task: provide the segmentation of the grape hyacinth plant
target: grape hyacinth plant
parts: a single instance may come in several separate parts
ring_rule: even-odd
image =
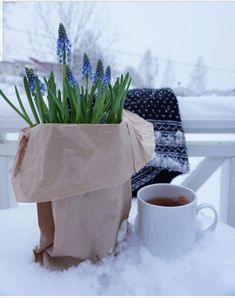
[[[111,80],[111,70],[110,66],[108,66],[105,71],[104,78],[103,76],[102,84],[104,88],[109,84],[110,84]]]
[[[66,66],[66,76],[68,80],[70,85],[74,87],[77,86],[78,83],[77,82],[75,77],[74,77],[72,72],[70,68],[68,67],[70,66]]]
[[[96,70],[94,76],[94,82],[95,84],[98,79],[104,80],[103,79],[104,73],[104,69],[103,64],[101,60],[102,59],[98,59],[96,67]]]
[[[33,94],[35,91],[35,83],[36,77],[32,68],[25,67],[25,70],[26,76],[28,80],[29,85],[31,93]],[[40,89],[42,93],[42,95],[45,95],[46,91],[46,87],[45,86],[41,81],[40,79],[39,81]]]
[[[66,63],[70,63],[71,59],[71,44],[67,36],[66,30],[65,29],[62,23],[60,23],[59,26],[58,34],[57,47],[57,55],[59,59],[59,63],[66,64]]]
[[[83,58],[82,74],[83,79],[92,79],[92,67],[88,56],[85,52]]]
[[[24,90],[32,113],[27,112],[19,93],[17,87],[14,88],[19,105],[18,109],[0,88],[0,95],[27,123],[31,127],[41,123],[86,123],[101,124],[120,123],[122,119],[125,97],[128,91],[131,81],[131,79],[128,73],[117,78],[114,84],[111,84],[111,69],[108,65],[105,70],[101,59],[98,59],[94,75],[92,75],[92,66],[90,62],[89,56],[85,53],[83,57],[83,64],[81,72],[83,79],[81,85],[74,76],[70,68],[69,64],[71,60],[71,44],[69,40],[63,24],[59,24],[57,47],[57,55],[62,68],[62,90],[58,89],[55,79],[54,73],[51,72],[49,78],[43,77],[44,83],[41,81],[31,68],[25,67],[26,74],[23,79]]]

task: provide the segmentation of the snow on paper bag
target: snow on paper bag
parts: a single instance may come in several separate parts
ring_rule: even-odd
[[[40,124],[33,128],[22,130],[17,155],[15,160],[12,181],[17,201],[24,202],[37,202],[38,212],[38,218],[41,235],[39,246],[34,250],[37,261],[49,268],[64,268],[85,259],[100,259],[114,249],[118,231],[122,221],[128,217],[131,201],[131,191],[130,180],[131,176],[146,164],[154,151],[154,137],[152,125],[135,114],[125,111],[123,122],[117,124]]]

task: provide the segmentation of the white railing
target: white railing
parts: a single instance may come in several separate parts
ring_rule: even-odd
[[[189,156],[194,157],[205,157],[195,170],[192,171],[182,183],[182,184],[191,188],[196,191],[200,188],[205,181],[220,167],[222,166],[221,185],[221,196],[219,213],[221,220],[235,227],[235,141],[191,141],[187,142],[188,152]],[[10,183],[10,174],[14,157],[16,153],[17,146],[17,142],[6,140],[4,136],[7,133],[18,133],[21,128],[24,127],[24,123],[20,120],[10,119],[0,119],[0,209],[16,206]],[[223,133],[235,133],[235,119],[225,120],[221,119],[197,120],[188,119],[183,113],[182,117],[185,133],[196,133],[203,134],[214,133],[218,134]]]

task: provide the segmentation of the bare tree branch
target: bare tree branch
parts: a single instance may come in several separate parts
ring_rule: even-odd
[[[44,31],[50,36],[52,40],[56,40],[56,37],[55,32],[53,32],[48,24],[48,21],[46,16],[43,12],[42,7],[42,2],[38,2],[40,3],[37,3],[38,9],[38,15],[41,19],[42,23],[43,23],[46,30]]]
[[[33,14],[33,21],[31,27],[23,30],[25,30],[22,34],[26,33],[31,49],[30,56],[39,60],[56,61],[56,41],[58,36],[57,27],[58,23],[62,22],[65,26],[68,36],[72,44],[72,55],[71,68],[77,71],[81,66],[83,53],[86,52],[89,54],[93,67],[96,59],[105,57],[105,64],[110,64],[112,58],[112,69],[114,65],[114,60],[110,51],[111,46],[112,46],[117,38],[117,35],[113,34],[110,38],[107,35],[107,19],[101,17],[97,13],[97,7],[95,2],[68,2],[62,1],[48,2],[40,1],[42,2],[32,4],[24,3],[18,3],[13,5],[12,10],[17,9],[17,5],[21,5],[21,9],[25,6],[26,11],[29,8],[30,13]]]

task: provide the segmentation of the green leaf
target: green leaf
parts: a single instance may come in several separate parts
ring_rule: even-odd
[[[54,83],[54,77],[52,71],[50,75],[48,82],[47,79],[45,77],[43,78],[46,85],[47,86],[48,93],[47,97],[49,109],[49,118],[51,123],[56,123],[58,122],[57,115],[57,106],[53,98],[53,93],[55,97],[57,92],[56,87]],[[48,87],[48,86],[50,86],[50,90]]]
[[[24,119],[31,127],[31,123],[29,123],[27,118],[16,108],[14,104],[12,104],[12,103],[3,92],[0,88],[0,94],[7,103],[19,114],[22,119]]]
[[[32,112],[35,119],[36,123],[40,123],[40,121],[38,115],[34,106],[33,100],[32,99],[30,90],[27,78],[24,76],[23,80],[25,92],[27,96],[28,101]]]
[[[104,109],[106,112],[109,111],[112,105],[112,102],[113,104],[115,99],[114,92],[114,91],[111,85],[109,83],[108,86],[108,92],[106,94],[105,106]]]
[[[82,106],[80,91],[79,85],[77,83],[77,86],[76,86],[71,89],[75,104],[76,115],[75,119],[75,123],[83,123],[84,121],[84,114]]]
[[[93,85],[91,89],[90,95],[88,96],[87,94],[85,95],[87,100],[86,99],[85,112],[86,117],[85,118],[87,123],[90,123],[92,116],[92,108],[94,105],[94,99],[95,91],[97,90],[97,86],[100,84],[102,85],[101,81],[99,78]],[[102,88],[99,88],[98,93],[99,95],[99,90],[102,91]]]
[[[107,122],[110,123],[119,123],[122,121],[122,117],[125,97],[129,87],[130,86],[129,73],[127,73],[124,78],[122,74],[120,80],[120,82],[118,78],[117,80],[113,88],[113,90],[111,85],[109,85],[109,91],[111,98],[112,99],[107,118]]]
[[[35,96],[35,100],[37,101],[38,107],[39,116],[40,116],[42,123],[46,123],[45,114],[46,111],[44,109],[44,101],[41,93],[39,81],[38,77],[36,75],[35,84],[36,93]]]
[[[63,108],[61,100],[61,92],[62,91],[58,90],[58,98],[56,95],[53,91],[53,86],[51,86],[48,84],[50,83],[45,80],[44,80],[47,86],[48,94],[50,94],[50,99],[52,99],[57,107],[58,108],[57,110],[57,114],[59,118],[61,123],[64,122],[63,119],[65,117]]]
[[[28,120],[28,122],[32,128],[33,124],[28,114],[25,109],[19,94],[17,87],[15,85],[15,92],[20,106],[23,114],[24,114],[25,118],[29,119]]]
[[[63,121],[63,115],[57,105],[57,117],[59,118],[59,122],[62,123]],[[58,90],[58,95],[56,96],[55,94],[55,99],[57,100],[60,105],[62,105],[61,102],[62,102],[61,99],[62,95],[61,97],[61,92],[62,91]]]
[[[69,102],[70,100],[71,112],[71,123],[74,123],[76,118],[77,110],[76,99],[75,95],[73,91],[74,88],[70,85],[68,80],[66,76],[65,81],[66,89],[68,94]]]
[[[97,94],[95,103],[93,109],[91,117],[91,123],[100,123],[100,121],[102,117],[103,114],[104,116],[104,92],[102,87],[102,83],[100,79],[97,88],[98,86],[98,94]]]
[[[68,101],[67,103],[68,94],[66,89],[66,85],[65,81],[66,77],[66,66],[67,68],[66,64],[62,64],[62,80],[63,92],[62,96],[63,95],[62,105],[63,109],[64,119],[64,123],[69,123],[70,117],[68,109]]]
[[[128,92],[131,82],[131,78],[129,77],[129,73],[126,81],[126,83],[125,90],[123,95],[122,96],[119,110],[117,114],[117,118],[120,123],[122,120],[124,105],[126,96]]]

